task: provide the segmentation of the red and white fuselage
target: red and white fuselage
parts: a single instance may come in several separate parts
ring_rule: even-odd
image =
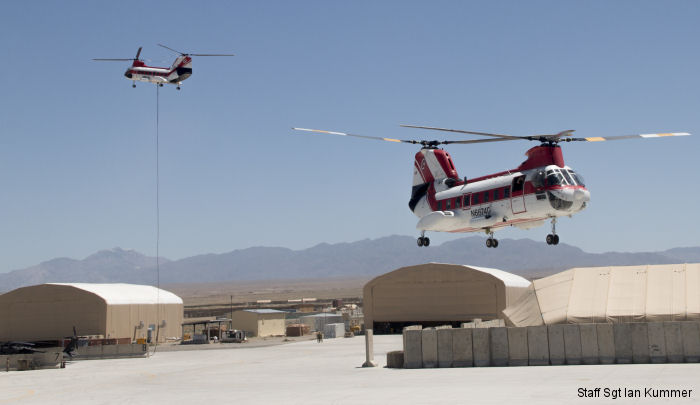
[[[500,228],[511,226],[527,229],[542,225],[545,220],[574,214],[585,208],[591,197],[580,176],[564,163],[561,148],[557,145],[542,144],[529,150],[526,154],[528,159],[515,169],[469,180],[460,179],[450,156],[445,150],[425,148],[418,152],[414,164],[413,194],[408,206],[420,218],[416,228],[421,231],[462,232],[485,232],[491,234]]]
[[[186,55],[183,55],[178,57],[170,68],[147,66],[142,60],[134,60],[132,66],[128,68],[124,75],[128,79],[134,81],[140,81],[161,84],[166,84],[166,83],[178,85],[183,81],[191,76],[192,72],[192,58]]]

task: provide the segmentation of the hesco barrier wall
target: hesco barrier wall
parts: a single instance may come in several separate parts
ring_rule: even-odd
[[[406,327],[403,332],[403,357],[396,352],[390,352],[391,359],[387,359],[388,366],[409,368],[515,366],[524,366],[596,364],[658,363],[700,362],[700,322],[677,322],[573,324],[562,324],[522,327],[482,327],[466,324],[461,328],[440,327],[434,328]]]

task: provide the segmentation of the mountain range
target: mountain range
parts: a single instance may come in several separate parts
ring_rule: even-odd
[[[565,244],[551,246],[528,239],[502,239],[498,249],[486,249],[483,238],[476,236],[462,238],[425,248],[418,248],[412,236],[389,236],[372,240],[367,239],[349,243],[321,244],[301,251],[278,247],[253,247],[220,254],[204,254],[173,261],[160,257],[160,283],[195,283],[204,282],[351,277],[372,277],[404,266],[432,262],[465,264],[502,269],[529,278],[536,278],[574,267],[681,263],[700,262],[700,247],[686,247],[657,252],[627,253],[620,252],[588,253],[576,247]],[[62,258],[53,259],[31,267],[0,274],[0,293],[19,287],[49,282],[90,282],[95,283],[118,282],[145,284],[157,284],[156,259],[132,250],[116,248],[97,252],[81,260]]]

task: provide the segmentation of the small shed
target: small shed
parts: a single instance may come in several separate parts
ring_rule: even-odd
[[[245,331],[248,336],[255,336],[259,337],[272,336],[285,336],[285,324],[286,312],[272,309],[248,309],[234,312],[232,318],[232,323],[233,329],[239,329]]]
[[[329,324],[338,323],[342,323],[343,319],[341,314],[329,313],[318,313],[320,314],[309,315],[300,317],[299,320],[303,323],[309,326],[311,331],[324,331],[325,325]]]

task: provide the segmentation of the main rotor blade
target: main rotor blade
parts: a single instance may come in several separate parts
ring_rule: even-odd
[[[141,52],[142,51],[142,47],[139,47],[139,48],[136,55],[135,60],[138,60]]]
[[[386,141],[393,142],[403,143],[420,144],[422,141],[410,140],[402,140],[390,138],[377,137],[346,133],[330,131],[302,128],[296,128],[295,126],[294,130],[327,134],[355,137],[369,139]]]
[[[185,53],[180,52],[164,45],[160,44],[157,45],[160,46],[174,52],[179,54],[181,55],[185,55]]]
[[[682,136],[689,136],[692,134],[685,132],[679,132],[675,133],[660,133],[648,134],[626,135],[621,136],[599,137],[574,138],[570,138],[571,141],[580,141],[591,142],[608,141],[621,140],[643,138],[657,138],[661,137]],[[565,139],[565,141],[569,141],[569,139]]]
[[[493,139],[481,139],[471,140],[443,141],[439,143],[446,144],[472,144],[479,143],[496,142],[509,141],[516,140],[518,139],[502,138],[497,138]]]
[[[233,54],[198,54],[193,53],[187,55],[196,56],[236,56]]]
[[[528,137],[521,137],[502,134],[487,133],[483,132],[470,131],[454,129],[434,127],[422,126],[411,125],[401,124],[400,127],[412,128],[433,130],[449,132],[478,135],[514,140],[517,139],[528,140]]]
[[[135,59],[131,58],[94,58],[91,60],[98,61],[132,61]]]

